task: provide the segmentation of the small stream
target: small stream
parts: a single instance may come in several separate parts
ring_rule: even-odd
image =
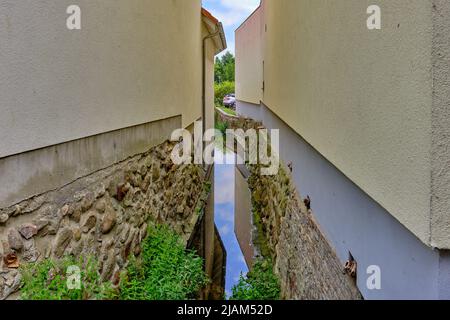
[[[215,185],[214,189],[215,199],[215,221],[223,241],[227,254],[226,281],[226,286],[225,290],[227,297],[231,296],[233,286],[237,284],[241,273],[245,275],[248,271],[243,255],[234,232],[235,214],[235,167],[232,163],[235,158],[235,154],[230,151],[226,153],[227,160],[224,164],[215,164]],[[223,154],[224,150],[216,149],[216,154]]]

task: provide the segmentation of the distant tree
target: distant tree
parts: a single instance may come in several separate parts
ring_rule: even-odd
[[[218,58],[216,58],[215,65],[215,82],[217,83],[230,82],[234,82],[235,80],[235,57],[230,52],[226,52],[222,57]]]
[[[216,85],[217,84],[219,84],[223,82],[222,80],[224,76],[223,73],[223,67],[222,62],[220,58],[216,58],[215,65],[215,71],[214,76]]]

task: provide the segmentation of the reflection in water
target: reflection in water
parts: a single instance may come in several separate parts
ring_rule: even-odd
[[[248,269],[234,232],[234,221],[235,199],[234,191],[235,189],[235,168],[232,160],[236,156],[231,152],[226,152],[227,164],[215,164],[215,187],[214,191],[215,197],[215,221],[218,228],[227,252],[226,288],[227,297],[231,295],[231,289],[238,281],[241,273],[246,274]],[[216,148],[216,155],[220,153],[223,155],[223,151]]]

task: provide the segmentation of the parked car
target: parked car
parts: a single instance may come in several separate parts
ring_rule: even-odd
[[[229,94],[224,97],[223,101],[223,105],[230,108],[235,109],[236,105],[236,100],[234,92],[233,94]]]

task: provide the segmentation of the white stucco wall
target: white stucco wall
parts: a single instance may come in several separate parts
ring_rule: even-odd
[[[430,203],[432,196],[431,154],[432,128],[432,109],[437,98],[448,103],[448,97],[441,89],[439,98],[433,96],[434,73],[437,69],[433,70],[433,40],[444,28],[435,23],[433,6],[436,1],[411,0],[381,0],[376,2],[382,9],[382,30],[369,31],[366,26],[366,9],[373,1],[349,0],[336,1],[320,0],[264,0],[264,7],[267,30],[264,34],[265,88],[262,101],[318,151],[425,243],[443,248],[450,248],[450,234],[444,232],[449,226],[448,205],[433,221]],[[448,137],[440,141],[441,146],[448,146]],[[450,190],[448,186],[439,191],[441,195]],[[448,7],[450,3],[439,1],[441,7]],[[440,61],[448,64],[444,54]],[[439,242],[433,240],[439,231]]]
[[[201,0],[168,1],[164,0],[98,0],[94,1],[82,0],[73,1],[59,0],[0,0],[0,37],[1,41],[0,60],[0,158],[14,154],[143,123],[166,118],[181,114],[184,127],[201,117]],[[66,8],[72,4],[80,5],[82,12],[82,31],[69,31],[66,27]]]
[[[258,103],[262,100],[263,77],[263,52],[262,35],[264,31],[263,18],[263,8],[259,7],[236,31],[236,96],[238,100],[254,103]]]

